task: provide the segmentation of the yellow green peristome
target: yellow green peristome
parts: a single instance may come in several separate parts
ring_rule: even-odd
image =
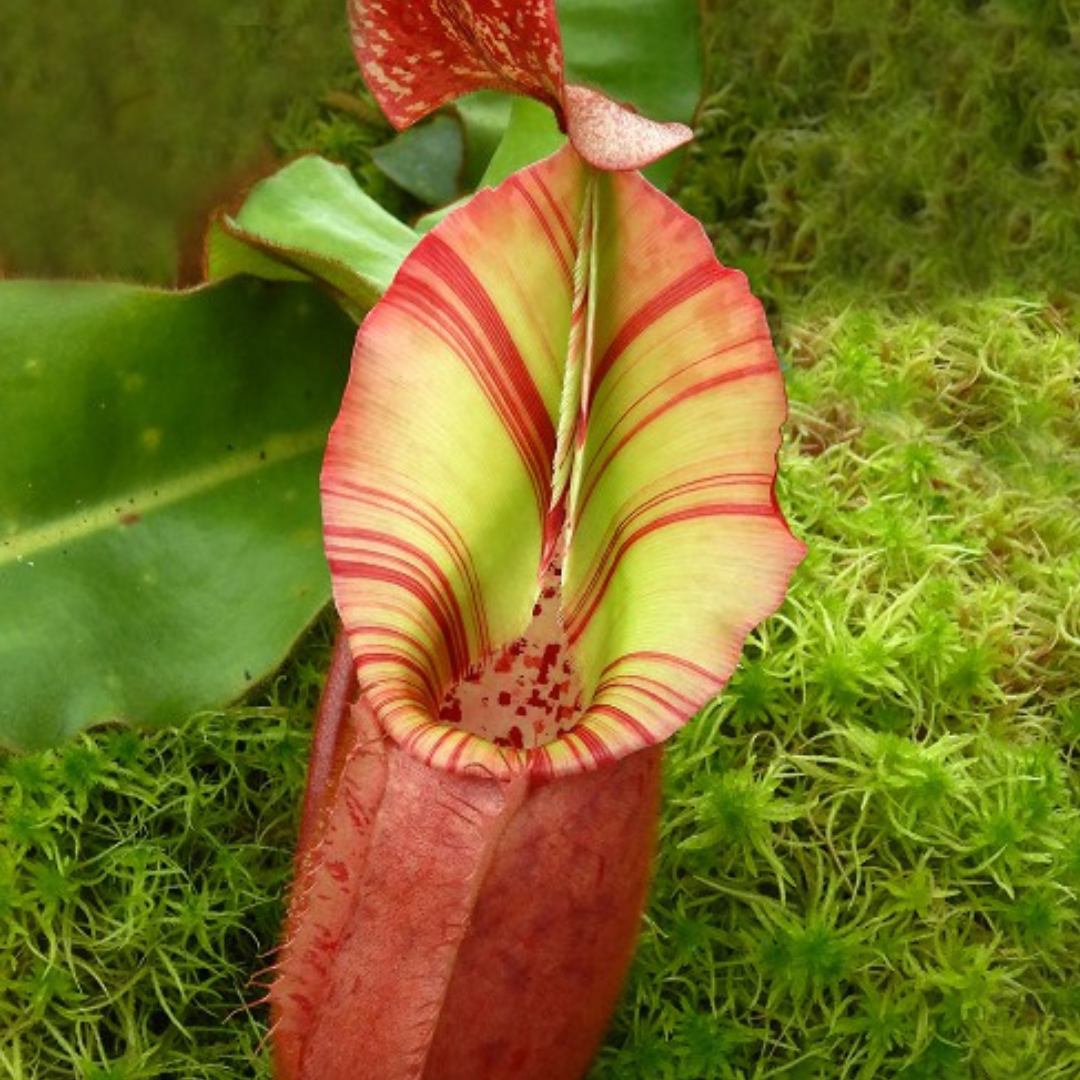
[[[461,773],[557,775],[590,769],[668,737],[715,694],[734,670],[745,634],[778,606],[804,547],[790,535],[773,495],[776,455],[786,408],[783,384],[763,314],[741,274],[720,266],[701,227],[636,173],[598,173],[569,147],[472,200],[420,242],[358,334],[349,387],[331,436],[323,474],[324,520],[335,595],[351,644],[362,691],[388,734],[420,760]],[[503,744],[439,717],[450,688],[526,633],[552,557],[563,562],[561,609],[566,645],[581,689],[580,712],[572,729]]]

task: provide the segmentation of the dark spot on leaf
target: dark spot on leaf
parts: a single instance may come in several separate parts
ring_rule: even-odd
[[[134,512],[122,513],[119,518],[120,525],[128,526],[135,525],[141,521],[141,514]]]

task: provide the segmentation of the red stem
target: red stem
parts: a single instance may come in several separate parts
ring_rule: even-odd
[[[334,770],[334,765],[349,709],[357,697],[358,687],[352,655],[344,629],[339,626],[335,639],[330,664],[314,720],[314,732],[298,840],[298,851],[303,852],[314,838],[315,828],[322,810]]]

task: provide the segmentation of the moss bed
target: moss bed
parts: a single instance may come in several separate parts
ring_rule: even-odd
[[[763,9],[751,0],[730,0],[708,18],[712,87],[675,197],[705,222],[724,260],[744,267],[769,308],[792,399],[778,496],[810,552],[781,611],[753,636],[729,689],[669,745],[660,853],[646,923],[624,999],[590,1080],[1074,1080],[1080,1076],[1080,430],[1080,213],[1080,4],[1072,0],[813,0]],[[249,703],[151,734],[103,728],[56,752],[0,760],[0,1078],[112,1080],[270,1076],[258,974],[270,961],[288,880],[314,702],[328,655],[329,619],[307,636],[286,668]],[[373,184],[364,149],[374,137],[341,105],[365,99],[345,66],[269,128],[281,154],[312,147],[349,161]]]

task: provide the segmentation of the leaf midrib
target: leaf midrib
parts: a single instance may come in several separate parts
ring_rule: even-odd
[[[225,458],[148,486],[126,491],[24,531],[17,531],[0,541],[0,567],[25,562],[32,557],[59,545],[76,543],[120,525],[123,517],[132,512],[143,516],[176,505],[283,463],[319,450],[325,445],[327,434],[325,425],[290,434],[272,436],[250,450],[232,452]],[[116,507],[121,497],[126,505]]]

